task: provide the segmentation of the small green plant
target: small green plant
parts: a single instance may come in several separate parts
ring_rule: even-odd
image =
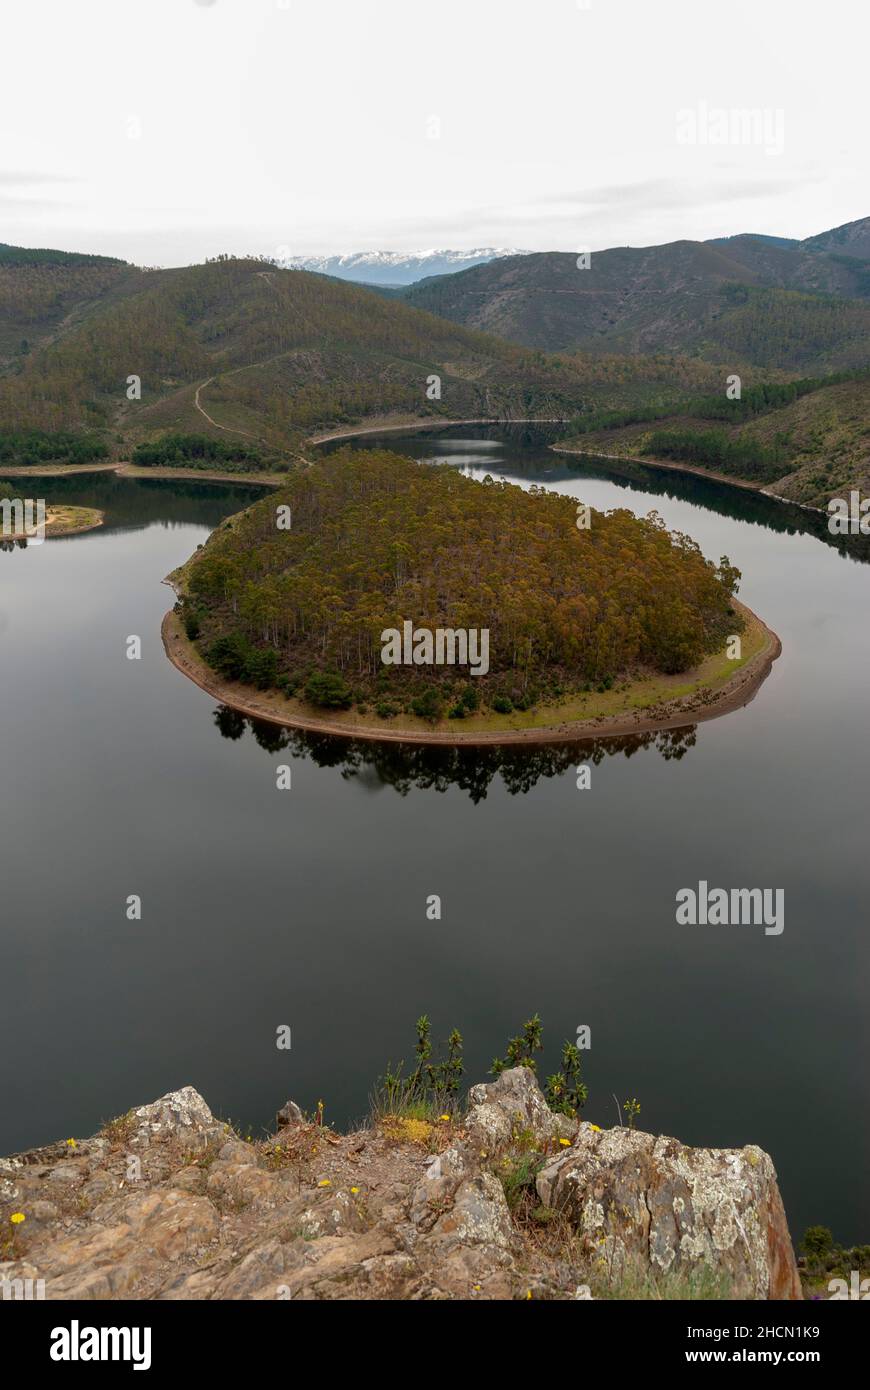
[[[542,1155],[532,1150],[521,1150],[506,1155],[499,1166],[498,1175],[501,1182],[509,1209],[513,1214],[524,1200],[529,1200],[536,1196],[536,1178],[544,1162]]]
[[[549,1076],[544,1087],[546,1100],[551,1110],[574,1119],[588,1098],[588,1089],[581,1077],[581,1054],[576,1044],[566,1041],[563,1045],[561,1057],[561,1070]],[[492,1075],[499,1076],[505,1069],[523,1066],[537,1073],[537,1062],[534,1054],[543,1049],[543,1030],[539,1015],[535,1014],[524,1024],[522,1032],[509,1040],[504,1057],[494,1059],[491,1070]]]
[[[632,1098],[624,1102],[622,1107],[628,1118],[628,1129],[634,1129],[634,1123],[637,1116],[641,1112],[641,1107],[636,1098]]]
[[[404,1075],[404,1061],[394,1068],[390,1062],[372,1099],[372,1110],[376,1117],[399,1114],[408,1118],[424,1120],[433,1118],[442,1112],[455,1110],[464,1069],[462,1035],[454,1028],[448,1037],[445,1057],[433,1061],[430,1020],[424,1014],[416,1022],[415,1066],[409,1076]]]
[[[850,1279],[852,1271],[859,1271],[859,1279],[865,1279],[870,1273],[870,1245],[845,1247],[836,1242],[830,1228],[818,1225],[808,1228],[799,1244],[799,1251],[803,1258],[803,1276],[811,1288],[824,1288],[827,1294],[827,1285],[832,1278]]]
[[[509,1040],[504,1058],[495,1058],[490,1072],[497,1076],[507,1069],[523,1065],[534,1072],[538,1071],[534,1053],[543,1049],[542,1025],[539,1015],[535,1015],[525,1022],[522,1033]]]
[[[566,1041],[563,1046],[561,1070],[547,1078],[545,1093],[548,1104],[554,1112],[561,1113],[571,1118],[575,1118],[588,1099],[588,1089],[581,1079],[581,1055],[576,1045]]]

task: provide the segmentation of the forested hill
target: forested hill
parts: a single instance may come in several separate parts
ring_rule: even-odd
[[[361,288],[257,260],[223,259],[196,267],[146,272],[115,264],[6,266],[6,309],[21,332],[28,315],[39,321],[42,343],[10,351],[0,383],[0,428],[56,430],[79,427],[117,432],[132,443],[165,430],[218,432],[219,426],[278,447],[298,432],[394,411],[417,416],[571,416],[582,401],[583,373],[578,366],[504,343]],[[128,376],[141,380],[141,400],[128,400]],[[45,275],[65,275],[55,288]]]
[[[591,412],[571,422],[566,432],[566,446],[579,450],[677,462],[764,485],[776,495],[824,510],[832,496],[848,498],[853,490],[870,495],[870,370],[866,369],[828,378],[812,378],[784,384],[763,385],[744,391],[740,400],[728,401],[723,394],[686,400],[677,411],[665,407]]]
[[[697,395],[722,394],[728,372],[739,371],[745,387],[865,366],[870,358],[870,311],[862,223],[825,234],[833,249],[752,237],[595,254],[588,270],[578,270],[575,255],[549,254],[509,258],[417,286],[405,302],[313,273],[283,269],[262,258],[221,257],[200,266],[148,271],[108,257],[0,245],[0,462],[8,465],[136,457],[141,463],[268,472],[298,453],[306,437],[321,430],[390,419],[566,419],[602,409],[663,408]],[[540,350],[543,343],[571,348],[559,355]]]
[[[406,302],[527,346],[560,352],[582,349],[636,354],[675,350],[711,361],[800,372],[821,372],[870,362],[870,218],[805,241],[782,245],[776,239],[741,236],[713,242],[684,241],[644,248],[617,248],[593,253],[588,267],[578,269],[576,253],[542,253],[502,259],[452,275],[421,281],[403,293]]]
[[[655,516],[639,519],[627,510],[591,514],[588,530],[578,527],[575,499],[497,482],[474,482],[453,470],[425,467],[389,452],[342,450],[297,473],[289,486],[218,529],[187,566],[186,622],[206,658],[225,676],[291,692],[305,691],[310,702],[338,706],[371,698],[386,719],[404,708],[437,716],[449,707],[485,699],[498,709],[607,684],[640,665],[666,674],[684,671],[721,646],[737,620],[730,600],[739,576],[725,558],[714,567],[687,536],[671,534]],[[402,628],[407,620],[418,628],[473,629],[489,633],[489,668],[468,686],[468,671],[452,666],[382,664],[382,631]],[[284,530],[275,519],[289,506],[293,526]]]
[[[48,249],[23,248],[0,243],[0,370],[18,369],[27,356],[49,340],[68,316],[83,314],[126,283],[132,288],[141,284],[142,272],[120,260],[108,257]]]

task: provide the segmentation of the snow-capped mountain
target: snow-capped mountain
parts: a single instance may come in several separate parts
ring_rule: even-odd
[[[290,258],[281,263],[286,268],[308,270],[351,281],[388,286],[406,286],[426,277],[452,273],[500,258],[528,253],[517,249],[488,247],[462,251],[447,249],[435,249],[416,252],[394,252],[380,251],[351,253],[335,256],[315,256]]]

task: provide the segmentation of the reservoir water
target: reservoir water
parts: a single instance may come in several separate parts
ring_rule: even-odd
[[[704,1146],[759,1145],[773,1154],[793,1235],[822,1222],[844,1243],[870,1240],[868,1084],[868,736],[870,556],[831,545],[823,519],[737,489],[682,475],[554,455],[539,439],[459,432],[372,441],[440,464],[570,493],[598,508],[656,509],[714,560],[725,554],[744,571],[740,595],[781,636],[784,652],[753,702],[735,714],[665,735],[566,749],[418,750],[289,735],[223,711],[165,660],[158,629],[174,595],[160,582],[228,515],[262,494],[256,488],[97,474],[38,481],[39,496],[104,507],[108,524],[95,532],[0,554],[0,688],[2,719],[0,1022],[0,1154],[95,1130],[104,1120],[190,1082],[217,1113],[258,1134],[288,1097],[342,1126],[364,1115],[370,1089],[389,1061],[412,1060],[415,1018],[427,1012],[435,1039],[458,1027],[464,1037],[468,1083],[485,1079],[492,1059],[535,1010],[545,1025],[541,1075],[556,1069],[561,1043],[589,1024],[587,1119],[610,1126],[623,1099],[639,1099],[638,1127]],[[786,927],[778,937],[751,926],[679,926],[674,896],[704,879],[712,886],[783,889]],[[591,789],[577,789],[577,763],[592,756]],[[292,791],[276,790],[277,764],[291,763]],[[442,897],[442,921],[426,919],[430,894]],[[142,660],[126,659],[128,636],[142,637]],[[141,897],[142,920],[127,920],[127,898]],[[278,1026],[290,1026],[292,1049],[276,1049]]]

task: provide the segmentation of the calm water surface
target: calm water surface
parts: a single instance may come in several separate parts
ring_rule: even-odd
[[[456,1025],[465,1037],[468,1081],[482,1079],[507,1038],[536,1009],[545,1021],[544,1073],[555,1069],[560,1042],[590,1024],[588,1119],[613,1124],[614,1096],[641,1100],[640,1126],[703,1145],[759,1144],[774,1155],[793,1232],[820,1221],[844,1241],[870,1240],[866,1175],[870,1161],[866,1068],[868,1034],[867,831],[870,565],[827,544],[819,519],[727,487],[632,466],[618,474],[593,461],[560,460],[540,444],[482,436],[387,441],[418,457],[576,495],[598,508],[656,509],[716,559],[726,553],[745,573],[740,596],[781,635],[785,651],[755,701],[738,713],[676,734],[568,750],[406,750],[286,736],[223,712],[164,659],[158,625],[173,596],[160,582],[226,516],[261,494],[252,489],[95,475],[40,482],[40,496],[105,506],[109,524],[99,532],[0,554],[0,684],[3,736],[0,1153],[95,1129],[104,1119],[191,1082],[217,1112],[259,1132],[288,1096],[342,1124],[364,1114],[371,1085],[389,1060],[412,1057],[414,1019],[427,1011],[439,1038]],[[698,883],[785,889],[785,933],[774,938],[753,927],[684,927],[675,922],[675,893]],[[594,756],[591,791],[578,791],[574,769],[581,753]],[[292,763],[292,792],[275,789],[277,763]],[[442,896],[443,921],[426,921],[426,897]],[[126,897],[142,896],[142,922],[126,920]],[[124,658],[128,635],[142,636],[142,661]],[[276,1051],[278,1025],[292,1027],[292,1051]]]

